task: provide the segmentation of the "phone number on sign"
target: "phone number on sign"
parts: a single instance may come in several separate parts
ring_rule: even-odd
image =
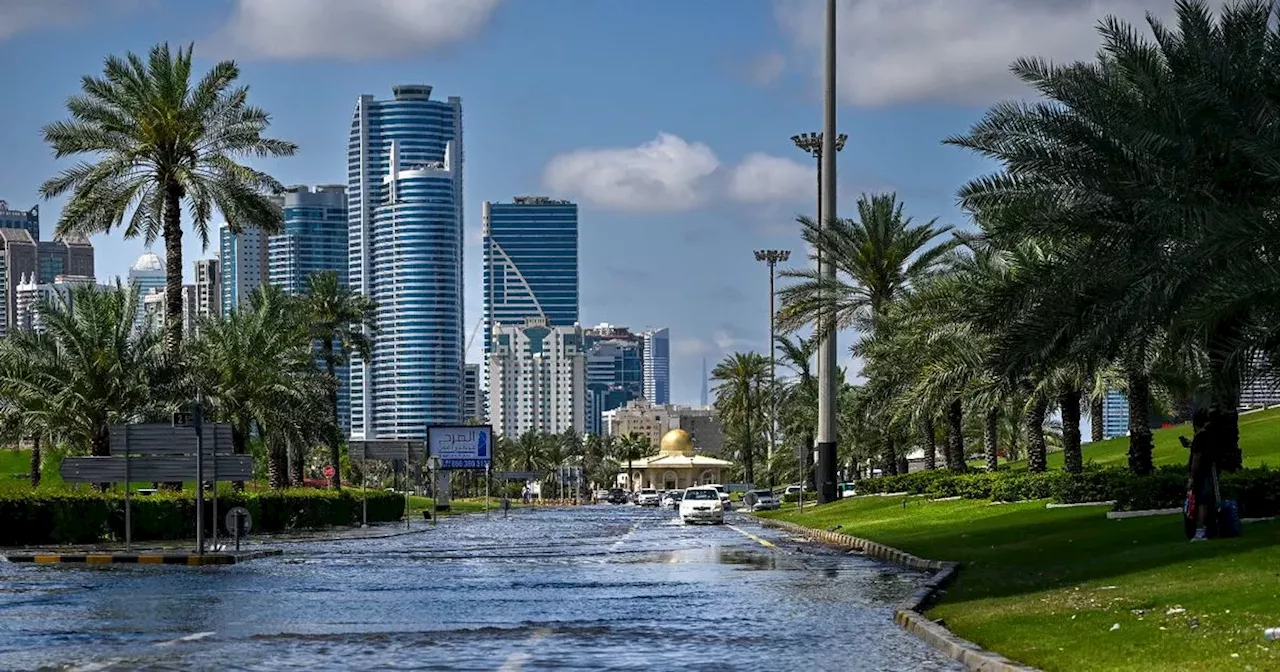
[[[489,464],[487,460],[470,459],[462,460],[452,459],[446,459],[441,461],[441,469],[481,469],[486,468]]]

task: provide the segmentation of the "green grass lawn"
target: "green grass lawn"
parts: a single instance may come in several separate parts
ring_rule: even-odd
[[[1014,659],[1047,670],[1280,670],[1280,643],[1265,642],[1262,630],[1280,625],[1280,523],[1249,523],[1242,538],[1191,544],[1184,539],[1179,517],[1169,516],[1113,521],[1104,518],[1105,506],[1046,510],[1043,501],[991,506],[980,500],[932,502],[919,498],[862,497],[799,513],[794,508],[763,514],[817,528],[841,525],[840,531],[884,543],[926,558],[961,561],[964,567],[940,603],[928,613],[961,636]]]
[[[1242,414],[1239,419],[1240,443],[1245,466],[1250,467],[1267,466],[1280,466],[1280,408]],[[1188,457],[1186,449],[1181,446],[1178,440],[1179,435],[1191,436],[1192,430],[1188,424],[1153,431],[1154,445],[1153,460],[1156,465],[1173,464],[1185,465]],[[1127,466],[1128,437],[1118,437],[1097,443],[1085,444],[1083,448],[1084,461],[1102,466]],[[1064,456],[1060,450],[1046,456],[1049,469],[1061,468]],[[1008,463],[1015,469],[1026,469],[1026,460]],[[981,467],[984,463],[982,459],[970,461],[971,466]]]

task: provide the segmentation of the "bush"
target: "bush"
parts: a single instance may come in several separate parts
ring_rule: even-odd
[[[1181,466],[1163,466],[1146,476],[1137,476],[1122,468],[1088,468],[1079,474],[1056,471],[1038,473],[1004,470],[994,472],[960,473],[938,470],[860,480],[857,486],[859,494],[902,492],[936,498],[959,496],[968,499],[987,499],[1010,502],[1050,498],[1055,503],[1074,503],[1114,501],[1117,510],[1135,510],[1181,507],[1186,495],[1186,471]],[[1273,516],[1280,513],[1280,471],[1262,467],[1221,475],[1221,496],[1237,500],[1243,517]]]
[[[799,493],[793,493],[791,494],[782,494],[782,502],[787,503],[795,503],[799,501]],[[808,502],[817,500],[817,493],[809,491],[805,491],[805,501]]]
[[[123,539],[125,535],[123,495],[88,491],[0,491],[0,546],[87,543]],[[254,533],[351,525],[360,523],[362,506],[359,494],[351,491],[290,490],[219,494],[217,520],[213,520],[212,501],[207,501],[206,526],[210,533],[217,524],[221,535],[231,536],[225,525],[225,512],[235,506],[243,506],[251,513]],[[184,539],[194,536],[195,504],[193,493],[158,493],[148,496],[131,498],[132,539],[137,540]],[[368,518],[370,522],[398,521],[404,514],[404,498],[397,493],[368,492]]]

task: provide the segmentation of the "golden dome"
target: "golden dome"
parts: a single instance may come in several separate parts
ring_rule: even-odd
[[[679,428],[668,431],[661,440],[659,455],[681,456],[690,457],[694,456],[695,452],[693,443],[689,433]]]

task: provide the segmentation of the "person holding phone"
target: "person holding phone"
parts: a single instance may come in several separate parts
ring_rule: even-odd
[[[1190,513],[1195,522],[1195,531],[1191,541],[1196,542],[1207,540],[1207,527],[1210,514],[1216,504],[1214,488],[1213,452],[1210,443],[1210,435],[1206,430],[1208,423],[1208,411],[1202,408],[1196,410],[1192,415],[1193,438],[1189,440],[1184,436],[1179,437],[1180,442],[1190,450],[1188,465],[1188,490],[1191,509]]]

